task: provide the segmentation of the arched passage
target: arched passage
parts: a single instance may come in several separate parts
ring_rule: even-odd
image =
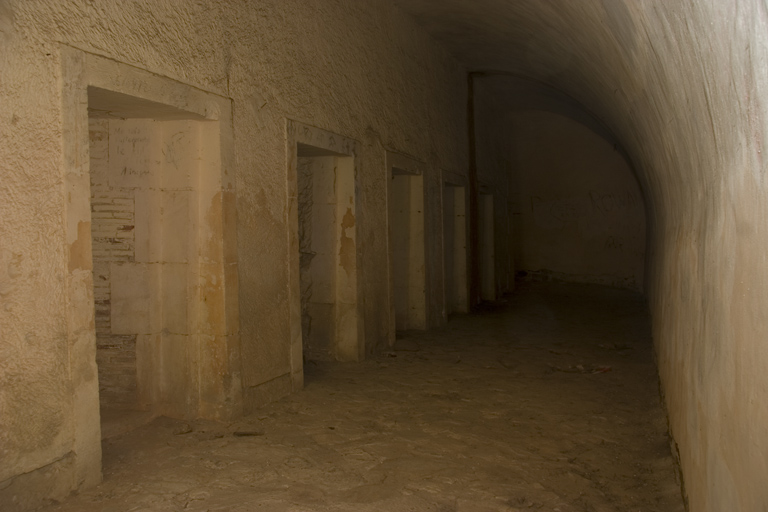
[[[765,256],[768,242],[764,176],[766,166],[761,152],[766,145],[768,67],[766,60],[768,15],[764,2],[724,2],[716,0],[697,2],[637,2],[608,0],[581,2],[507,2],[484,0],[478,2],[411,0],[398,3],[477,73],[501,73],[536,80],[573,98],[611,130],[631,157],[646,196],[650,237],[646,280],[663,393],[669,411],[671,432],[677,445],[692,510],[760,509],[768,500],[763,482],[768,466],[768,441],[761,433],[768,422],[767,390],[763,384],[768,354],[759,344],[768,332],[768,322],[762,312],[768,304],[768,290],[756,284],[768,278]]]
[[[354,186],[344,186],[345,203],[354,204],[354,246],[343,254],[360,264],[340,282],[356,284],[355,327],[344,346],[368,355],[391,348],[393,332],[387,227],[391,153],[406,154],[422,164],[426,325],[437,326],[445,319],[444,183],[467,187],[468,239],[474,251],[468,268],[471,300],[496,297],[513,286],[510,117],[521,109],[545,110],[575,120],[614,145],[632,165],[644,197],[649,230],[645,277],[662,388],[693,511],[762,510],[768,502],[768,445],[767,337],[768,205],[763,148],[768,147],[768,17],[765,0],[536,0],[394,0],[355,0],[228,2],[113,2],[0,0],[0,236],[0,328],[0,501],[36,508],[42,499],[59,497],[100,480],[94,321],[92,238],[124,238],[91,236],[89,199],[88,84],[154,103],[147,119],[164,119],[169,106],[199,116],[200,146],[217,143],[214,159],[185,152],[195,167],[216,167],[195,183],[162,191],[168,197],[189,197],[191,214],[161,230],[171,246],[191,226],[200,226],[190,257],[152,262],[182,266],[193,294],[163,288],[163,309],[200,321],[177,330],[168,324],[150,332],[175,341],[189,363],[162,376],[193,385],[172,387],[185,416],[227,417],[275,400],[300,387],[301,327],[295,193],[291,194],[290,156],[305,158],[289,140],[285,119],[302,120],[308,137],[316,126],[355,143]],[[221,137],[203,135],[218,124]],[[336,135],[323,148],[335,152]],[[468,95],[477,100],[468,116]]]

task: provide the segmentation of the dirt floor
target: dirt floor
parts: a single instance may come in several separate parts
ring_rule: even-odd
[[[513,296],[485,307],[479,314],[454,316],[445,329],[401,336],[394,350],[360,364],[307,364],[306,389],[235,423],[187,422],[158,418],[147,425],[104,441],[104,484],[43,510],[50,511],[417,511],[683,511],[680,487],[676,478],[660,400],[645,307],[638,295],[597,286],[521,284]]]

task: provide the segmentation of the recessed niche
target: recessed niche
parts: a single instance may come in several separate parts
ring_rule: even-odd
[[[447,314],[456,313],[464,313],[468,311],[467,264],[466,196],[465,187],[445,184],[443,194],[444,212],[443,216],[445,295],[445,306]]]
[[[135,423],[159,414],[180,417],[196,417],[199,413],[199,378],[194,366],[200,357],[199,346],[212,332],[201,325],[200,301],[205,291],[201,284],[209,278],[217,279],[201,256],[201,203],[214,192],[202,174],[220,171],[218,122],[169,106],[106,90],[89,87],[89,119],[91,239],[99,395],[102,423],[102,438],[114,435]]]
[[[388,229],[391,275],[391,292],[395,319],[394,324],[396,330],[425,329],[427,324],[426,309],[425,235],[424,212],[424,189],[423,176],[416,167],[396,164],[389,164],[388,203]]]
[[[342,155],[310,145],[297,144],[297,159],[298,221],[300,263],[302,344],[304,360],[327,361],[339,359],[338,339],[345,335],[341,331],[345,326],[341,317],[344,313],[344,306],[339,300],[338,287],[343,285],[343,275],[350,256],[354,259],[354,250],[344,246],[349,243],[345,234],[345,227],[354,226],[354,217],[349,199],[354,194],[353,157]]]

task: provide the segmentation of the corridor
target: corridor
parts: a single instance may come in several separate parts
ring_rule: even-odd
[[[232,424],[159,418],[142,428],[104,441],[104,483],[45,510],[49,512],[100,511],[428,511],[683,511],[683,504],[668,441],[665,416],[661,408],[646,309],[642,298],[633,292],[594,285],[519,283],[515,293],[471,315],[455,315],[444,329],[400,335],[393,350],[361,363],[308,363],[305,372],[306,388]]]
[[[768,0],[281,0],[223,1],[215,0],[0,0],[0,512],[125,510],[519,510],[748,512],[768,510],[768,157]]]

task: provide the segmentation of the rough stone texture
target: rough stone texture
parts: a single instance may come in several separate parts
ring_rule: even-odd
[[[768,334],[768,289],[762,285],[768,278],[768,232],[764,150],[768,143],[768,11],[763,0],[686,2],[607,0],[520,2],[497,0],[462,1],[403,0],[397,2],[474,70],[495,70],[531,78],[560,89],[599,118],[622,143],[637,171],[648,205],[650,228],[647,282],[662,385],[693,511],[763,510],[768,502],[768,438],[764,434],[768,419],[768,355],[763,342]]]
[[[98,481],[98,425],[88,413],[97,400],[93,310],[79,306],[92,303],[89,211],[68,212],[67,208],[86,187],[86,148],[61,143],[87,120],[71,114],[85,108],[85,94],[71,90],[82,70],[63,76],[71,47],[109,58],[233,99],[232,138],[221,154],[234,154],[224,167],[237,186],[237,217],[225,208],[219,222],[238,227],[237,245],[224,247],[228,282],[239,281],[239,307],[227,310],[227,331],[207,334],[202,347],[238,345],[237,333],[260,360],[242,363],[275,364],[274,354],[261,350],[267,340],[292,341],[286,185],[285,117],[359,140],[359,216],[365,347],[370,354],[390,340],[386,266],[386,148],[427,161],[427,261],[441,252],[439,194],[442,176],[465,178],[466,81],[461,67],[405,16],[383,0],[282,0],[217,2],[1,0],[0,5],[0,220],[0,456],[0,481],[4,489],[19,489],[21,473],[31,480],[54,474],[50,495]],[[768,235],[764,148],[768,145],[768,14],[762,0],[686,2],[607,0],[516,2],[501,0],[403,0],[399,3],[471,68],[533,78],[539,89],[560,88],[567,98],[561,102],[541,93],[560,112],[578,103],[628,153],[646,198],[650,233],[646,280],[663,389],[693,511],[760,510],[768,503],[768,438],[763,434],[768,423],[768,353],[761,344],[768,334],[768,288]],[[283,373],[254,391],[266,401],[291,389],[291,377]],[[236,387],[237,374],[230,380],[202,383],[209,407]],[[213,358],[231,369],[238,360],[231,351]],[[237,293],[238,287],[208,284],[209,293]],[[236,200],[233,187],[211,201]],[[287,369],[291,349],[277,353]],[[479,152],[478,157],[499,161],[499,154]],[[479,131],[503,132],[479,122]],[[119,82],[122,74],[100,78]],[[206,367],[215,376],[222,366]]]
[[[529,277],[554,277],[579,282],[591,282],[641,290],[643,283],[646,226],[643,196],[631,169],[613,146],[583,125],[563,116],[541,111],[516,112],[510,117],[513,146],[512,196],[514,200],[514,243],[516,272],[525,271]]]
[[[93,299],[89,211],[71,208],[88,188],[87,145],[61,143],[87,122],[85,90],[76,89],[84,72],[72,48],[132,66],[232,100],[232,112],[221,112],[235,135],[222,141],[223,189],[198,209],[200,224],[238,229],[237,245],[215,246],[217,230],[200,233],[201,266],[199,329],[193,344],[169,332],[168,350],[213,378],[197,382],[197,373],[174,367],[163,384],[175,398],[190,390],[179,382],[191,382],[200,400],[199,414],[215,417],[236,410],[240,368],[291,366],[291,335],[286,147],[286,117],[361,141],[356,189],[362,214],[356,219],[361,245],[360,287],[367,299],[360,306],[366,321],[360,323],[366,351],[373,352],[388,345],[387,280],[381,270],[386,264],[386,212],[385,147],[425,160],[434,197],[442,168],[461,175],[466,165],[465,78],[461,66],[389,2],[271,0],[260,2],[206,0],[199,2],[142,1],[117,4],[111,1],[0,1],[0,171],[4,179],[0,194],[0,293],[2,300],[0,311],[0,481],[8,496],[21,495],[25,480],[35,490],[36,471],[74,452],[73,461],[53,472],[57,489],[74,489],[98,481],[98,419],[92,409],[97,402],[94,331]],[[130,79],[135,73],[115,64],[115,71],[96,78],[135,96],[160,92]],[[267,402],[291,389],[291,376],[283,372],[271,380],[254,376],[259,403]],[[172,105],[186,101],[184,95],[169,95],[139,108],[174,116]],[[432,223],[428,244],[440,248],[440,223]],[[202,128],[201,141],[217,141],[216,136]],[[285,351],[264,350],[273,339]],[[248,358],[240,362],[238,334]],[[228,208],[237,189],[237,214]],[[205,325],[225,326],[208,333]],[[219,310],[215,304],[235,305]],[[217,114],[201,110],[201,117]],[[169,292],[163,300],[179,296]]]
[[[105,119],[91,119],[89,123],[90,146],[91,200],[91,220],[94,294],[97,353],[96,357],[99,375],[99,396],[101,408],[115,404],[135,406],[137,402],[136,334],[114,334],[112,328],[112,293],[111,264],[118,262],[135,262],[135,201],[133,189],[114,188],[109,186],[109,121]]]
[[[276,151],[285,136],[283,116],[361,141],[362,150],[357,154],[361,172],[357,177],[358,209],[364,214],[356,220],[363,253],[361,273],[365,312],[366,346],[370,351],[387,345],[390,336],[387,313],[386,236],[386,185],[384,147],[430,162],[430,168],[464,169],[466,163],[464,77],[456,63],[415,28],[407,17],[381,2],[267,2],[238,16],[239,44],[232,49],[234,62],[230,74],[230,93],[238,105],[238,97],[243,96],[241,114],[235,116],[238,139],[259,141],[248,151],[238,148],[238,158],[243,170],[238,175],[238,209],[241,233],[259,233],[259,237],[239,237],[242,327],[244,340],[254,340],[258,348],[262,340],[285,339],[288,329],[285,260],[289,257],[284,234],[287,228],[283,202],[285,171],[284,157]],[[430,233],[430,243],[439,239],[439,228]],[[431,170],[430,180],[438,176]]]

